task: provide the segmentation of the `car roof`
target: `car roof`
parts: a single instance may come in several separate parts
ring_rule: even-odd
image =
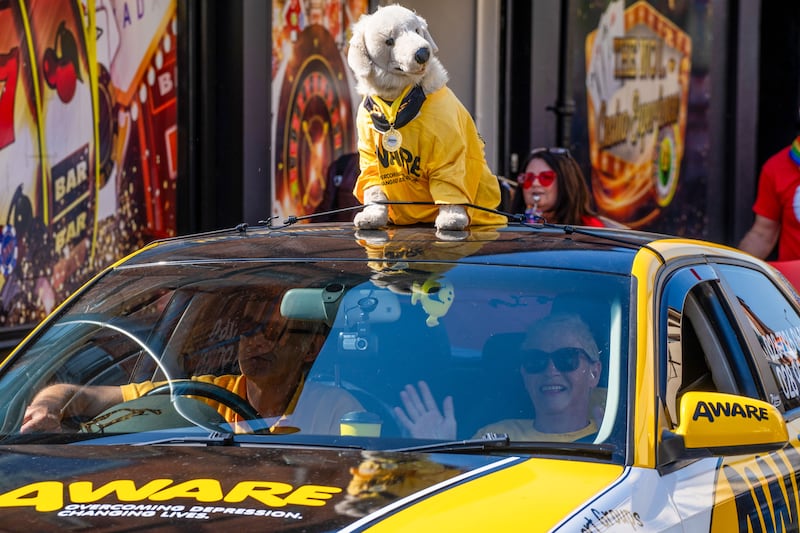
[[[535,266],[600,271],[629,275],[635,253],[655,240],[669,238],[658,234],[625,229],[593,228],[553,225],[475,226],[464,232],[438,232],[431,226],[409,226],[391,227],[385,230],[357,230],[349,223],[299,224],[281,228],[238,226],[232,229],[173,238],[155,242],[123,262],[126,267],[156,263],[243,261],[302,261],[321,260],[407,262],[429,261],[518,266]]]

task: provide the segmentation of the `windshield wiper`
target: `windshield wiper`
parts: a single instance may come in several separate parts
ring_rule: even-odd
[[[611,457],[616,450],[615,446],[608,444],[596,444],[576,442],[534,442],[528,441],[522,442],[510,440],[507,434],[499,434],[489,433],[480,438],[456,441],[441,442],[388,450],[394,452],[457,452],[488,451],[500,449],[523,453],[548,453],[600,457]]]
[[[207,435],[195,435],[173,436],[138,442],[128,442],[127,444],[138,446],[165,445],[236,446],[279,447],[335,448],[340,449],[346,449],[365,450],[364,446],[331,441],[330,437],[311,435],[313,436],[304,436],[301,440],[291,439],[292,434],[283,435],[267,433],[226,433],[214,432]],[[290,437],[290,440],[285,440],[280,437]],[[271,437],[265,440],[264,436]]]
[[[230,446],[235,445],[235,436],[231,433],[227,433],[213,432],[204,436],[180,436],[170,437],[148,441],[135,443],[130,444],[134,446],[144,446],[170,444],[186,444],[188,445],[197,444],[209,446]]]
[[[386,450],[393,452],[418,452],[459,451],[466,451],[487,450],[493,448],[507,448],[510,444],[510,440],[507,434],[486,433],[482,438],[443,442]]]

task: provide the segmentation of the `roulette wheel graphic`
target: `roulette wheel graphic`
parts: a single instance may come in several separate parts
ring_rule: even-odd
[[[351,96],[344,63],[333,38],[325,28],[319,25],[309,25],[301,32],[290,53],[279,91],[275,135],[275,175],[273,211],[286,215],[302,215],[311,213],[319,205],[324,191],[326,170],[329,164],[342,154],[354,150],[355,135]]]

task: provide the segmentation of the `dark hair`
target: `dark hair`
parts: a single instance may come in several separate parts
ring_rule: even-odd
[[[360,172],[359,161],[359,156],[357,152],[342,154],[327,168],[323,198],[314,212],[321,215],[314,218],[313,222],[321,222],[340,221],[347,222],[352,221],[356,213],[355,210],[344,211],[333,213],[321,214],[330,211],[356,206],[361,204],[352,192]]]
[[[578,225],[583,223],[583,216],[597,217],[597,213],[594,209],[590,192],[584,176],[576,160],[564,149],[554,149],[542,150],[532,150],[519,169],[523,172],[533,159],[542,159],[557,175],[558,188],[556,201],[553,209],[554,215],[554,220],[546,220],[553,223]],[[514,214],[524,214],[526,207],[522,185],[519,184],[514,194],[511,207]]]

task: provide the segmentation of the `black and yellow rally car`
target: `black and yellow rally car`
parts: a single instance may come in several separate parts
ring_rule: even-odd
[[[155,242],[102,272],[53,312],[0,366],[0,529],[11,531],[213,531],[797,531],[799,524],[800,308],[795,290],[770,265],[735,250],[714,244],[623,229],[514,224],[449,233],[415,225],[360,232],[348,224],[296,224],[289,227],[246,227]]]

